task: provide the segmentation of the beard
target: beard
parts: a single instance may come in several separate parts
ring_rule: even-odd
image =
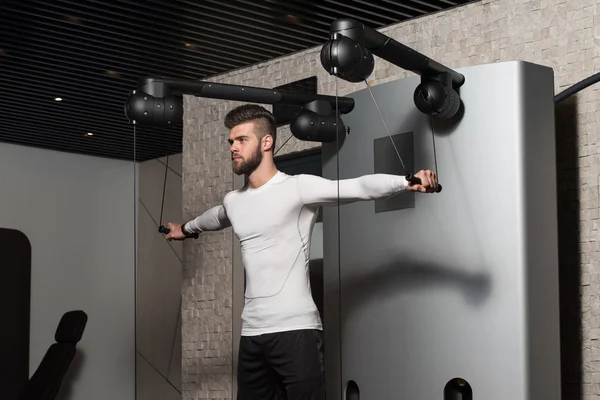
[[[232,164],[233,172],[238,175],[248,175],[255,171],[262,161],[263,157],[259,144],[248,160],[241,160],[238,165],[235,160],[232,160]]]

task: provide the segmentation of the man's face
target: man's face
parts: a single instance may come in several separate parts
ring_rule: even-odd
[[[245,174],[249,175],[260,165],[263,155],[261,144],[254,132],[254,127],[252,122],[248,122],[239,125],[231,129],[229,137],[230,149],[232,160],[232,164],[233,172],[239,175]]]

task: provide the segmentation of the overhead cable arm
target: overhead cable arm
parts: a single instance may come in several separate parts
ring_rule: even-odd
[[[131,92],[125,106],[125,113],[131,124],[157,126],[172,125],[181,122],[183,115],[183,108],[182,95],[187,95],[224,100],[240,101],[263,104],[277,104],[294,105],[302,107],[289,123],[293,135],[299,139],[309,141],[328,142],[335,141],[337,132],[345,132],[342,120],[335,114],[336,97],[306,93],[292,92],[247,86],[200,81],[156,78],[147,77],[140,80],[137,89]],[[338,97],[337,102],[340,114],[346,114],[352,111],[354,107],[354,99],[346,97]]]
[[[365,81],[372,73],[374,69],[374,55],[379,57],[399,67],[412,72],[421,76],[421,83],[414,92],[414,98],[417,108],[424,113],[442,118],[449,118],[455,115],[460,105],[460,98],[457,91],[465,82],[465,77],[461,74],[375,30],[355,20],[347,18],[343,18],[334,21],[330,27],[330,38],[322,47],[320,56],[323,67],[331,74],[350,82],[356,82]]]

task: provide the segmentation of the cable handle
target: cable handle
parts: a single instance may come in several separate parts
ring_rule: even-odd
[[[416,177],[415,175],[411,173],[407,173],[405,176],[406,180],[412,183],[413,184],[420,184],[422,183],[420,178]],[[438,184],[436,189],[435,192],[438,193],[442,191],[442,185],[440,184]]]

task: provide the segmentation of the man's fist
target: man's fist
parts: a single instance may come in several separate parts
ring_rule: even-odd
[[[182,240],[186,239],[186,237],[182,231],[182,224],[171,223],[167,223],[167,227],[170,231],[165,237],[165,239],[169,241],[174,240]]]
[[[420,179],[420,183],[414,183],[409,180],[408,188],[409,190],[418,192],[427,193],[432,193],[436,191],[438,187],[437,177],[435,173],[429,170],[422,170],[417,173],[413,176]]]

